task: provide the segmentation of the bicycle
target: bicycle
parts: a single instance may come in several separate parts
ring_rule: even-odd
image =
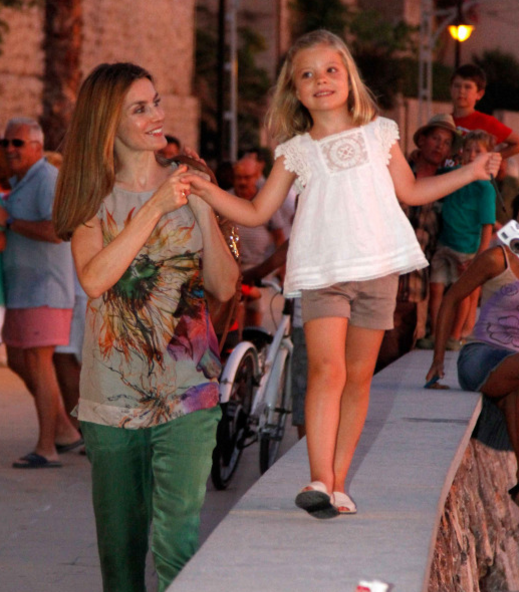
[[[214,450],[211,477],[215,488],[223,490],[227,487],[236,470],[243,450],[259,440],[259,464],[261,475],[275,463],[284,434],[287,415],[291,412],[291,366],[293,346],[290,336],[291,322],[291,301],[285,300],[281,319],[273,336],[263,328],[246,328],[243,332],[243,340],[232,351],[225,364],[220,381],[220,402],[222,409],[222,418],[217,429],[217,444]],[[277,283],[263,280],[261,285],[273,288],[277,295],[281,293],[281,288]]]

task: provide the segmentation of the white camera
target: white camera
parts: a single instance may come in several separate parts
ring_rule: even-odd
[[[514,254],[519,255],[519,223],[515,220],[510,220],[507,224],[502,227],[497,233],[498,237],[503,243],[507,245]]]

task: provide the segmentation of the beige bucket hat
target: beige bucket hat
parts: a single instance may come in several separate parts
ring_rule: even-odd
[[[456,127],[453,117],[449,114],[443,113],[435,115],[423,126],[416,131],[413,136],[414,143],[418,146],[418,139],[432,129],[438,127],[446,130],[452,132],[453,136],[452,154],[456,154],[461,147],[462,142],[462,138]]]

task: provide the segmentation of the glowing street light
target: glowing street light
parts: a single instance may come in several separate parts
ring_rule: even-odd
[[[459,42],[463,42],[467,40],[471,35],[474,29],[473,25],[463,24],[459,24],[455,25],[450,25],[448,28],[450,34],[452,38]]]

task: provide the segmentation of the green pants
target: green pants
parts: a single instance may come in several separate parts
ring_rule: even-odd
[[[220,407],[192,413],[156,427],[141,429],[125,429],[82,422],[81,427],[92,468],[93,501],[104,592],[145,592],[145,565],[150,527],[153,522],[152,550],[159,581],[159,591],[163,592],[198,548],[200,513],[204,501],[217,425],[221,414]]]

